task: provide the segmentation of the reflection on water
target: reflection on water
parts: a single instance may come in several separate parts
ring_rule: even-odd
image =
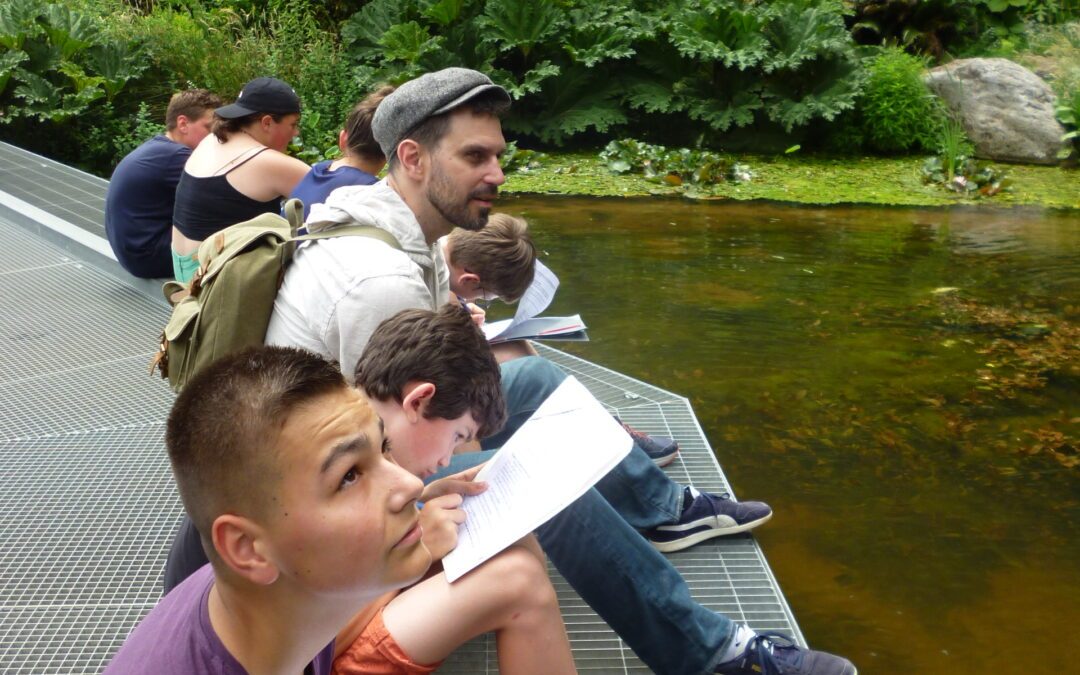
[[[1035,211],[794,208],[784,206],[693,204],[687,202],[519,198],[503,201],[504,210],[525,216],[563,285],[549,314],[582,313],[593,341],[566,349],[689,397],[739,496],[770,501],[777,516],[757,534],[810,643],[852,657],[864,673],[1064,672],[1072,656],[1059,634],[1080,623],[1080,481],[1078,384],[1080,380],[1080,219],[1074,214]]]

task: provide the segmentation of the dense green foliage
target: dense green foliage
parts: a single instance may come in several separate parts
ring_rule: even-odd
[[[422,72],[453,65],[477,68],[507,88],[516,101],[504,125],[509,138],[527,147],[600,147],[613,138],[635,138],[645,145],[748,152],[776,152],[794,145],[849,153],[936,150],[936,107],[917,78],[925,58],[972,49],[991,41],[998,52],[1022,51],[1035,26],[1076,16],[1077,0],[948,0],[910,1],[772,0],[372,0],[366,2],[295,0],[7,0],[0,8],[0,137],[106,175],[118,159],[158,127],[170,94],[181,88],[206,87],[231,100],[249,78],[272,74],[292,84],[303,99],[302,134],[291,151],[308,162],[336,154],[337,131],[349,108],[376,84],[402,82]],[[1076,118],[1072,79],[1052,82],[1062,102],[1062,122]],[[856,42],[893,45],[861,48]]]
[[[546,0],[524,3],[513,0],[440,0],[434,3],[417,0],[373,0],[342,26],[342,38],[368,87],[382,81],[399,82],[426,71],[456,64],[487,72],[517,100],[505,126],[513,132],[547,144],[563,145],[574,139],[612,131],[649,137],[676,136],[690,127],[712,139],[729,130],[767,122],[789,131],[820,117],[829,120],[852,106],[863,78],[837,1],[780,0],[768,3],[739,0],[692,0],[685,2]]]
[[[851,10],[849,22],[853,37],[858,43],[868,45],[891,44],[901,46],[913,53],[928,55],[940,60],[947,54],[964,55],[984,47],[991,41],[1022,33],[1025,22],[1062,23],[1080,18],[1080,0],[847,0]]]

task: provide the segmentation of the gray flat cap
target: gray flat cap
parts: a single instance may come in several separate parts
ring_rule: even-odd
[[[412,129],[429,118],[452,110],[482,94],[492,92],[509,106],[511,100],[508,93],[484,74],[470,69],[454,67],[422,75],[400,86],[380,103],[372,119],[372,133],[388,160],[394,154],[398,145]]]

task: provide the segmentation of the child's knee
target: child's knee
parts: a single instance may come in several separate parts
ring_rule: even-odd
[[[557,605],[557,599],[545,565],[533,552],[519,545],[514,545],[504,551],[491,561],[504,597],[522,606],[535,607]]]

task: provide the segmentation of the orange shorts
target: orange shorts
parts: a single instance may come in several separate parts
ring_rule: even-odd
[[[417,664],[403,651],[386,629],[383,620],[383,609],[380,609],[349,648],[334,660],[332,671],[333,675],[426,675],[436,670],[443,662],[428,665]]]

